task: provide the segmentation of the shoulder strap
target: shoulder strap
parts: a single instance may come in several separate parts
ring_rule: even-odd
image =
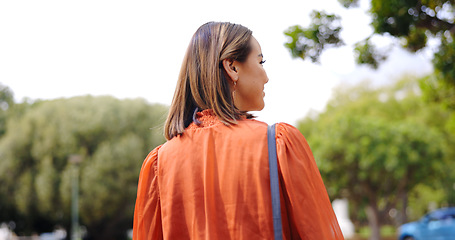
[[[272,205],[273,214],[273,218],[274,232],[275,240],[282,240],[282,228],[281,215],[280,200],[279,183],[277,161],[276,141],[275,134],[275,124],[268,126],[267,134],[268,146],[268,153],[270,177]]]

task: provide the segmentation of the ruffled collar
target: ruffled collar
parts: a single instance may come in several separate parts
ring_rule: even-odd
[[[189,125],[187,129],[193,129],[204,128],[214,126],[219,124],[223,124],[215,114],[213,110],[211,109],[206,109],[204,110],[196,113],[195,118],[196,122],[194,121]]]

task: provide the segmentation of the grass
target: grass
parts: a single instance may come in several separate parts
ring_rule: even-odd
[[[388,226],[383,226],[380,231],[381,233],[381,239],[384,240],[398,240],[396,228],[394,226],[386,225]],[[358,230],[354,237],[345,240],[368,240],[371,234],[371,231],[369,227],[363,227],[359,229]]]

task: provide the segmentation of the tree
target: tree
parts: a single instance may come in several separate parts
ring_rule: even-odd
[[[374,90],[365,85],[347,88],[340,88],[333,99],[329,102],[326,111],[312,118],[308,117],[298,123],[298,128],[307,138],[312,148],[323,178],[328,188],[329,196],[337,198],[347,198],[354,206],[364,208],[372,231],[371,239],[380,239],[379,229],[386,219],[390,210],[398,208],[402,210],[400,216],[404,217],[407,204],[408,193],[418,184],[432,184],[445,176],[443,170],[448,162],[445,152],[451,146],[445,141],[446,137],[436,125],[447,122],[448,114],[435,104],[425,103],[415,92],[416,84],[406,84],[402,82],[392,89],[382,89]]]
[[[426,47],[429,39],[435,39],[440,42],[438,50],[434,53],[433,62],[436,73],[440,75],[439,79],[451,85],[451,101],[455,101],[455,90],[452,90],[455,86],[455,38],[455,0],[427,0],[423,1],[413,0],[370,0],[371,5],[369,12],[372,19],[373,34],[355,45],[354,49],[357,63],[362,64],[367,64],[375,68],[387,58],[387,52],[379,50],[370,39],[378,35],[383,35],[398,39],[392,44],[398,44],[411,52],[416,52]],[[321,53],[327,48],[340,46],[343,42],[339,35],[342,28],[339,22],[340,17],[334,14],[328,14],[322,11],[314,11],[311,16],[312,22],[309,27],[305,28],[298,25],[292,26],[284,32],[290,39],[285,45],[290,51],[292,56],[304,59],[309,57],[313,62],[317,62]],[[358,0],[338,0],[345,8],[358,7]]]
[[[304,59],[308,57],[314,62],[318,62],[324,48],[340,46],[344,45],[343,41],[340,39],[339,35],[342,28],[341,26],[340,17],[333,14],[328,14],[323,11],[313,11],[311,14],[312,22],[310,26],[306,29],[296,25],[289,28],[285,33],[288,37],[292,40],[284,45],[290,50],[292,56]]]
[[[19,114],[8,119],[6,133],[0,141],[0,196],[7,196],[8,204],[16,209],[16,219],[17,230],[25,233],[49,231],[56,225],[69,226],[71,197],[71,165],[67,160],[72,153],[81,155],[83,160],[80,166],[80,217],[82,224],[86,226],[90,237],[94,239],[123,239],[127,229],[132,227],[132,217],[136,196],[137,180],[142,162],[148,152],[156,146],[164,142],[160,127],[163,123],[167,108],[160,105],[150,105],[141,99],[127,100],[120,100],[110,97],[99,97],[86,96],[66,99],[36,102]]]
[[[0,83],[0,136],[1,136],[5,133],[7,114],[8,110],[11,108],[14,103],[13,94],[9,87],[5,86]]]

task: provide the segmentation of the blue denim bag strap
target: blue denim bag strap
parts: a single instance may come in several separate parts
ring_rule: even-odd
[[[282,240],[282,224],[281,217],[280,198],[279,183],[277,161],[277,155],[275,133],[275,124],[268,126],[267,134],[268,146],[268,153],[270,177],[271,191],[273,218],[274,234],[275,240]]]

